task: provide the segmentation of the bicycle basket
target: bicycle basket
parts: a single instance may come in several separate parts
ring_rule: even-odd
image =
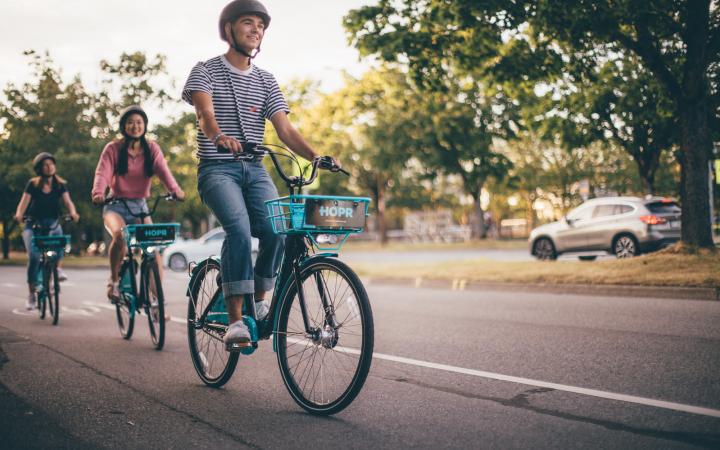
[[[158,224],[137,224],[127,225],[123,231],[125,239],[128,241],[130,246],[148,246],[167,245],[174,242],[179,231],[180,223],[160,223]]]
[[[52,235],[50,236],[34,236],[32,240],[33,245],[40,251],[60,251],[65,249],[70,242],[70,235]]]
[[[311,195],[293,195],[267,201],[268,217],[276,234],[303,234],[320,232],[334,234],[359,233],[364,229],[368,212],[369,198]]]

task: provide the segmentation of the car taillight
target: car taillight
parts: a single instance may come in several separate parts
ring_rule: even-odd
[[[648,215],[644,216],[641,216],[639,219],[643,222],[649,225],[656,225],[663,224],[667,223],[667,220],[661,217],[659,217],[655,215]]]

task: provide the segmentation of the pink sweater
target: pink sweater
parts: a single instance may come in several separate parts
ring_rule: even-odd
[[[110,186],[114,196],[130,199],[148,198],[150,194],[151,179],[146,176],[144,170],[144,152],[140,152],[138,156],[134,158],[128,155],[128,171],[124,176],[115,175],[115,167],[118,162],[122,141],[115,140],[107,144],[103,150],[96,168],[92,191],[92,195],[103,195],[107,186]],[[153,141],[148,141],[153,161],[153,173],[158,176],[163,184],[173,194],[179,190],[179,186],[170,171],[159,145]]]

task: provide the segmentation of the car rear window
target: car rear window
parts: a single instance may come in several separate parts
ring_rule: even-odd
[[[678,203],[674,202],[651,202],[645,204],[649,211],[656,214],[676,214],[681,212],[681,209]]]

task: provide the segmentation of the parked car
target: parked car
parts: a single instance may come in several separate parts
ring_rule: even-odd
[[[656,250],[675,243],[680,239],[681,225],[681,208],[674,199],[655,197],[640,198],[634,197],[603,197],[589,200],[568,213],[562,220],[540,226],[532,230],[529,240],[531,254],[542,260],[553,260],[563,253],[577,253],[581,260],[595,260],[600,253],[607,252],[615,255],[619,258],[632,257],[642,253]]]
[[[189,263],[194,261],[198,262],[212,255],[220,256],[222,244],[225,238],[225,231],[220,227],[210,230],[198,239],[190,239],[176,242],[167,247],[163,253],[163,261],[164,265],[174,271],[182,271],[187,269]],[[259,240],[253,237],[251,247],[253,261],[257,255]]]

